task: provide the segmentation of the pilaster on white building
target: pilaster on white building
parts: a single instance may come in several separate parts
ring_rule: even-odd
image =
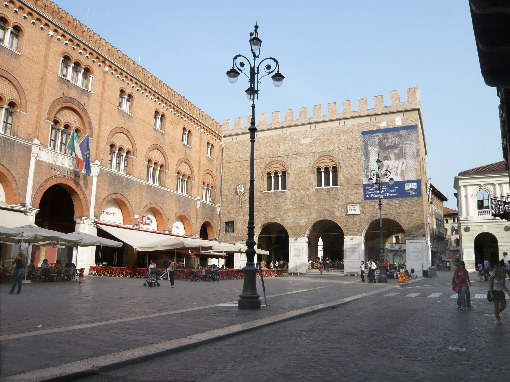
[[[510,222],[499,218],[492,215],[491,206],[493,198],[510,198],[510,187],[508,179],[508,168],[505,160],[460,172],[454,181],[454,187],[457,191],[457,196],[459,211],[459,230],[462,256],[468,270],[474,270],[477,264],[487,258],[491,264],[491,266],[502,259],[507,263],[510,258]]]

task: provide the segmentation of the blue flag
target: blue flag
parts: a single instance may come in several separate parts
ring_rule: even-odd
[[[81,151],[83,156],[84,164],[85,169],[88,176],[92,175],[91,174],[91,166],[90,155],[89,138],[88,133],[83,139],[79,146],[80,146]]]

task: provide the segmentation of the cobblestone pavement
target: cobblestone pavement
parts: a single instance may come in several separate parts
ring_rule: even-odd
[[[267,279],[268,307],[255,312],[239,311],[233,306],[242,287],[242,280],[223,281],[219,283],[197,283],[179,282],[173,290],[164,282],[160,288],[143,288],[143,280],[98,278],[88,277],[84,285],[48,283],[25,284],[21,295],[7,295],[8,286],[1,285],[0,336],[2,378],[95,357],[138,348],[269,317],[294,310],[367,292],[366,296],[334,309],[274,325],[123,368],[102,372],[85,380],[173,380],[177,381],[234,380],[402,380],[458,379],[462,375],[469,379],[502,380],[493,374],[495,364],[500,375],[509,375],[508,360],[510,339],[508,315],[504,314],[505,325],[495,326],[491,306],[484,298],[488,284],[475,282],[471,291],[474,311],[458,312],[449,283],[452,274],[439,272],[439,278],[422,280],[399,289],[393,281],[386,285],[361,283],[355,277],[291,277]]]

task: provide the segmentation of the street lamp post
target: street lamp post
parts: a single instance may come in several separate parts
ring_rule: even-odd
[[[252,62],[245,55],[237,54],[233,59],[232,68],[226,72],[229,82],[233,83],[237,82],[239,76],[242,72],[249,80],[249,88],[245,91],[248,98],[252,103],[251,107],[252,115],[249,129],[250,135],[250,165],[249,198],[248,237],[246,243],[247,247],[246,254],[247,260],[246,265],[243,269],[244,275],[244,280],[243,289],[237,304],[239,309],[260,309],[261,304],[256,286],[256,278],[257,270],[254,259],[256,251],[255,248],[254,231],[255,227],[254,220],[254,154],[255,134],[257,130],[255,126],[255,99],[258,99],[259,89],[259,83],[262,78],[272,74],[273,83],[276,88],[282,85],[284,77],[279,71],[279,62],[273,57],[266,58],[257,63],[257,59],[260,57],[261,40],[258,36],[258,25],[255,23],[254,31],[250,33],[250,46],[253,58]]]
[[[382,208],[382,198],[383,200],[382,188],[383,178],[387,178],[390,185],[392,185],[394,181],[391,177],[391,172],[387,170],[383,170],[383,161],[379,157],[379,153],[376,162],[377,166],[377,170],[371,170],[369,180],[378,185],[379,207],[380,238],[379,266],[380,270],[378,280],[379,283],[387,283],[387,277],[386,270],[384,262],[385,256],[384,242],[383,231]]]

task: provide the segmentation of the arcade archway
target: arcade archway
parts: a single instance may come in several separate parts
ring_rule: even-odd
[[[214,233],[212,225],[209,221],[204,221],[200,228],[199,237],[202,239],[206,240],[210,240],[214,239]]]
[[[39,206],[39,210],[35,217],[35,224],[40,227],[66,233],[70,233],[75,231],[75,208],[72,197],[66,188],[61,185],[57,184],[48,188],[43,194],[40,200]],[[73,252],[73,248],[69,247],[61,248],[53,248],[48,247],[37,250],[33,261],[37,264],[42,261],[41,257],[48,259],[49,263],[54,263],[59,260],[64,264],[72,261]]]
[[[406,263],[406,233],[402,226],[397,222],[391,219],[383,218],[383,240],[385,251],[385,258],[390,264],[397,263]],[[364,238],[365,250],[365,260],[379,261],[380,255],[380,223],[379,218],[371,222],[365,232]]]
[[[478,264],[483,263],[484,258],[487,258],[489,260],[491,267],[495,265],[499,260],[499,252],[498,241],[496,237],[492,234],[488,232],[484,232],[479,234],[475,237],[474,243],[475,257],[475,263]]]
[[[276,262],[282,261],[288,264],[289,258],[289,236],[287,231],[284,226],[278,223],[267,223],[262,229],[258,237],[258,241],[257,248],[269,251],[269,255],[264,260],[269,264],[271,261]]]
[[[336,222],[329,220],[321,220],[314,223],[310,230],[308,237],[309,253],[309,260],[316,261],[318,257],[321,261],[328,259],[330,259],[335,263],[343,261],[344,257],[344,234],[342,229]]]

